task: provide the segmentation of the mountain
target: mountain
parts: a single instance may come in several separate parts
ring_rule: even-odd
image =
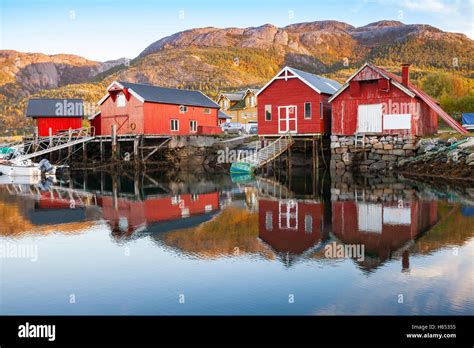
[[[471,91],[473,72],[474,41],[462,34],[445,32],[430,25],[418,24],[407,25],[397,21],[381,21],[357,27],[339,21],[319,21],[289,25],[281,28],[269,24],[248,28],[202,28],[186,30],[161,39],[149,45],[133,60],[122,59],[106,62],[97,62],[73,55],[49,55],[0,50],[0,101],[5,107],[0,124],[0,129],[14,126],[23,127],[26,121],[22,117],[26,98],[30,96],[81,97],[91,102],[98,100],[106,85],[115,79],[166,86],[199,89],[212,96],[216,95],[219,91],[261,86],[285,65],[328,76],[342,82],[364,62],[368,60],[398,73],[402,62],[412,63],[412,77],[416,82],[433,72],[449,72],[463,79],[462,83],[468,85],[467,90]]]
[[[11,50],[4,50],[0,52],[0,90],[3,94],[19,96],[26,96],[32,93],[45,89],[50,89],[74,83],[79,83],[87,81],[99,74],[125,62],[124,58],[115,61],[101,62],[92,61],[79,56],[66,54],[48,55],[37,53],[23,53]]]

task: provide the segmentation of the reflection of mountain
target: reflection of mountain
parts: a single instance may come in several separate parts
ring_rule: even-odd
[[[438,202],[438,210],[441,214],[442,220],[437,224],[427,233],[417,240],[416,244],[415,253],[427,254],[439,249],[451,246],[449,247],[461,246],[474,236],[474,216],[468,216],[462,213],[461,207],[457,205],[454,206],[445,202]]]
[[[238,256],[244,254],[257,254],[262,255],[267,258],[273,258],[273,254],[266,246],[259,242],[258,238],[258,214],[249,212],[245,208],[233,207],[228,207],[210,221],[194,228],[153,235],[156,240],[165,245],[181,252],[205,258],[209,258],[231,256]]]

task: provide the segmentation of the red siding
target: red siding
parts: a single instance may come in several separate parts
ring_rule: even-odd
[[[190,132],[190,121],[193,120],[197,121],[198,128],[203,126],[214,127],[218,126],[218,109],[210,109],[211,114],[205,114],[204,111],[205,108],[201,107],[188,106],[188,111],[185,113],[179,113],[179,105],[152,103],[145,103],[144,108],[145,119],[144,123],[145,134],[152,134],[186,135],[195,134]],[[171,131],[171,119],[175,119],[179,120],[179,131]],[[203,134],[215,134],[212,129],[209,133],[200,133]]]
[[[51,118],[45,117],[37,118],[36,117],[36,121],[38,129],[38,136],[49,136],[49,128],[53,129],[52,130],[52,134],[56,134],[57,132],[72,129],[77,129],[82,127],[82,118],[78,117],[49,117]]]
[[[116,102],[110,96],[100,107],[101,114],[100,116],[101,135],[111,135],[112,124],[117,126],[117,134],[143,134],[144,130],[143,113],[143,103],[132,95],[124,107],[117,107]]]
[[[438,119],[434,112],[420,99],[411,97],[397,87],[382,81],[389,81],[377,74],[371,68],[367,67],[356,76],[350,82],[349,88],[346,89],[332,101],[332,134],[337,135],[355,135],[357,127],[358,106],[370,104],[383,104],[387,111],[382,113],[395,114],[413,113],[412,111],[419,110],[419,117],[412,117],[411,130],[387,130],[382,132],[385,134],[399,134],[408,133],[421,136],[436,133],[438,125]]]
[[[90,123],[91,127],[94,127],[94,131],[96,136],[101,135],[102,135],[101,123],[101,119],[100,114],[98,117],[97,115],[94,119],[90,120]]]
[[[117,107],[115,102],[112,98],[108,98],[101,106],[101,110],[100,121],[96,121],[100,126],[100,134],[105,135],[110,135],[112,125],[117,124],[117,134],[148,134],[171,135],[183,135],[198,134],[198,132],[190,133],[190,120],[197,120],[198,130],[201,126],[201,134],[216,134],[217,130],[211,127],[218,127],[218,109],[210,109],[210,114],[205,114],[203,107],[188,106],[188,112],[184,113],[179,113],[179,105],[164,104],[147,102],[143,103],[131,95],[125,107]],[[175,119],[179,120],[179,131],[171,131],[171,119]]]
[[[297,134],[301,134],[322,133],[329,132],[330,128],[326,126],[330,120],[330,116],[327,112],[322,121],[320,118],[320,102],[327,102],[328,95],[321,95],[297,78],[291,78],[287,80],[281,79],[276,80],[272,83],[262,92],[258,96],[258,133],[262,135],[278,135],[278,106],[297,105]],[[312,115],[311,119],[304,119],[304,105],[307,101],[312,103]],[[272,105],[272,119],[269,121],[265,121],[265,105]]]

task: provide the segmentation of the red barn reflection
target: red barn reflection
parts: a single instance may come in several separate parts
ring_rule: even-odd
[[[115,199],[112,197],[106,196],[99,198],[98,202],[103,210],[103,218],[109,221],[114,236],[121,237],[129,237],[136,231],[149,225],[154,223],[179,219],[212,212],[219,209],[219,192],[212,192],[203,194],[185,194],[165,197],[149,198],[145,200]]]
[[[408,268],[408,253],[403,250],[405,245],[435,224],[438,220],[437,201],[423,201],[415,199],[409,202],[372,202],[338,201],[332,202],[332,232],[344,244],[364,244],[366,254],[377,256],[381,262],[391,257],[394,252],[402,250],[404,268]]]
[[[259,235],[260,239],[267,243],[277,252],[281,252],[295,254],[300,254],[304,252],[320,242],[323,236],[324,216],[324,206],[321,202],[306,201],[302,201],[290,199],[284,200],[259,199]]]

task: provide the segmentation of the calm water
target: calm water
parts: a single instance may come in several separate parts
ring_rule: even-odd
[[[295,174],[291,179],[273,178],[231,178],[226,175],[199,177],[183,175],[171,179],[159,174],[125,173],[117,174],[80,172],[57,183],[9,183],[5,177],[0,178],[0,234],[1,259],[0,314],[139,314],[305,314],[389,314],[474,315],[474,190],[451,187],[443,188],[397,178],[366,177],[362,178],[322,176],[313,180],[311,175]]]

